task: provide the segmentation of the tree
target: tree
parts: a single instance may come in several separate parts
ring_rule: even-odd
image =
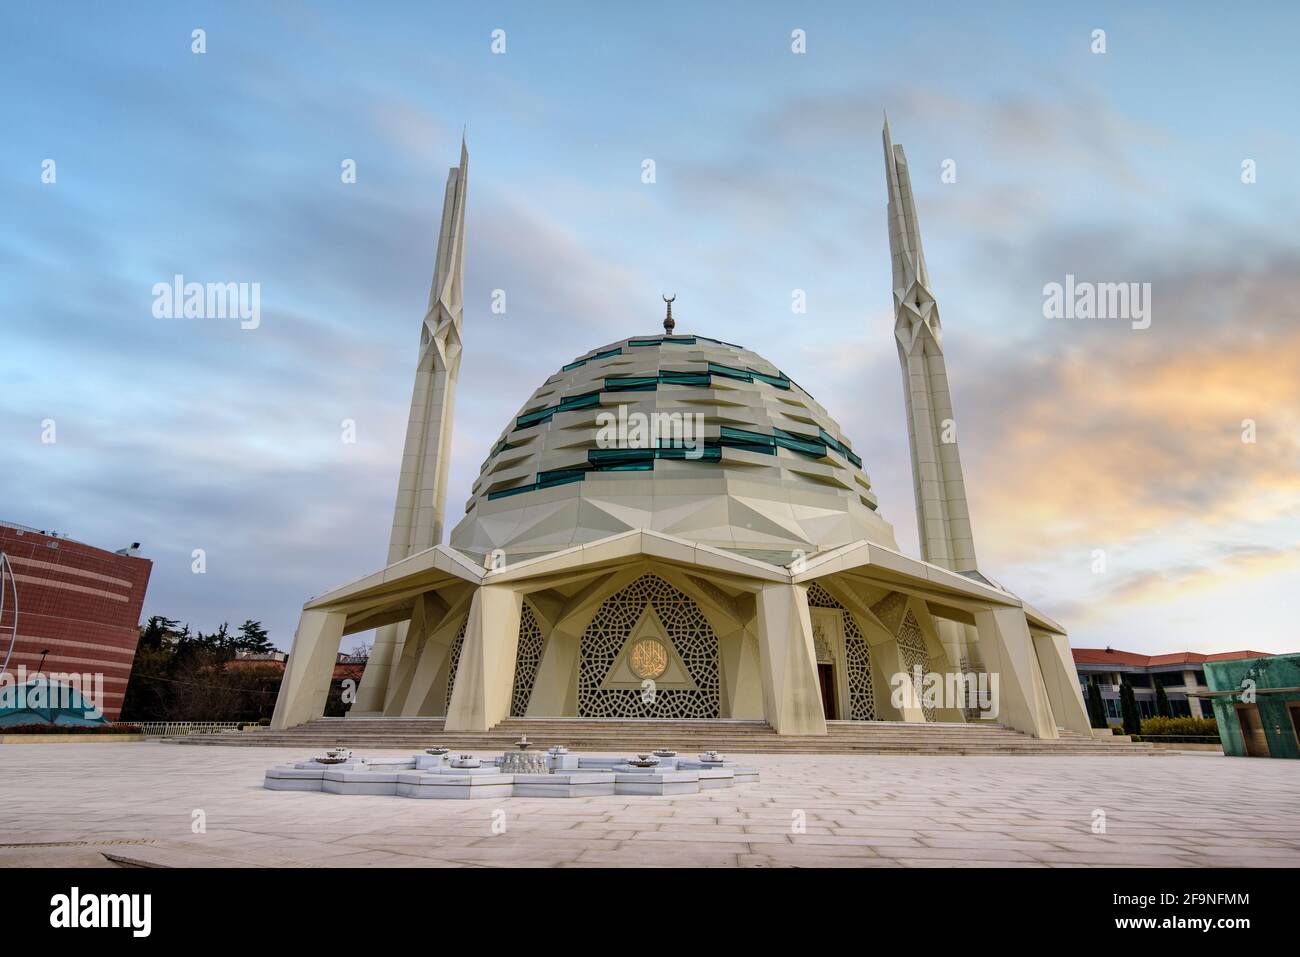
[[[1107,728],[1109,724],[1099,684],[1093,681],[1089,683],[1087,703],[1091,727],[1101,729]]]
[[[239,650],[257,653],[269,653],[276,650],[269,639],[268,633],[260,621],[248,619],[238,628],[239,638],[234,639]]]
[[[138,649],[158,650],[173,641],[178,634],[177,627],[180,622],[156,615],[150,618],[144,627],[140,629]]]
[[[1123,718],[1123,725],[1125,734],[1134,735],[1139,735],[1141,731],[1140,714],[1133,689],[1127,680],[1122,680],[1120,688],[1121,711]]]
[[[284,668],[276,661],[259,666],[243,667],[232,664],[238,650],[273,650],[261,623],[250,619],[232,635],[227,622],[211,633],[192,632],[188,625],[178,629],[176,621],[155,615],[142,628],[121,715],[123,721],[254,721],[271,715]]]
[[[174,655],[177,643],[188,636],[188,626],[180,630],[178,621],[155,614],[140,630],[140,636],[124,696],[121,714],[122,720],[158,720],[158,716],[166,712],[170,686],[156,679],[165,674]]]
[[[1163,686],[1157,678],[1156,685],[1156,706],[1157,714],[1161,717],[1172,717],[1172,711],[1169,700]]]

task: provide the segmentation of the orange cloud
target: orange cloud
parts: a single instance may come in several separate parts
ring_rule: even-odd
[[[1133,540],[1172,526],[1190,523],[1210,528],[1264,519],[1300,499],[1300,332],[1299,328],[1268,341],[1239,341],[1224,333],[1179,352],[1157,344],[1135,348],[1133,341],[1100,338],[1061,357],[1046,388],[1001,416],[1002,429],[968,444],[973,479],[970,483],[980,541],[1003,562],[1041,557],[1070,543],[1079,548]],[[1256,442],[1243,442],[1243,419],[1255,422]]]

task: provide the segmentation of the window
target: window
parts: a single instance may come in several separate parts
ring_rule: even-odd
[[[562,367],[562,371],[570,371],[580,367],[591,361],[622,354],[621,348],[615,347],[572,362]]]

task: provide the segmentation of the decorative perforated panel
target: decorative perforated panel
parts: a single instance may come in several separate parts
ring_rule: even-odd
[[[691,599],[654,574],[647,574],[604,601],[584,633],[580,645],[578,696],[578,715],[582,717],[719,718],[719,668],[717,636]],[[659,687],[648,700],[641,690],[600,688],[647,604],[652,605],[697,690]]]
[[[808,599],[810,607],[840,609],[844,635],[846,667],[849,688],[850,720],[876,720],[876,713],[870,663],[869,648],[852,614],[846,609],[821,586],[814,582],[809,586]]]
[[[522,607],[520,622],[517,656],[510,715],[519,718],[525,715],[540,662],[543,648],[543,634],[530,605],[525,600]]]
[[[468,614],[462,622],[454,639],[451,648],[445,704],[443,714],[447,714],[449,710],[463,645],[468,619]]]
[[[897,642],[904,665],[909,673],[913,673],[918,665],[924,674],[928,674],[930,669],[925,642],[918,623],[910,608],[904,618],[897,637]],[[923,706],[922,711],[927,722],[932,722],[936,720],[935,708]],[[918,687],[917,694],[922,691]]]

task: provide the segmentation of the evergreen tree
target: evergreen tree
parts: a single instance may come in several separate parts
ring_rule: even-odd
[[[237,649],[257,653],[272,653],[275,649],[270,641],[268,633],[260,621],[248,619],[238,629],[239,637],[235,640]]]
[[[1156,687],[1156,706],[1157,714],[1161,717],[1172,717],[1172,711],[1169,700],[1163,686],[1157,678]]]
[[[155,614],[140,630],[140,636],[131,669],[120,715],[122,720],[157,720],[166,712],[169,687],[156,679],[168,669],[174,653],[174,646],[183,633],[178,628],[178,622]]]
[[[1109,724],[1099,684],[1094,681],[1089,683],[1087,703],[1091,727],[1101,729],[1107,728]]]
[[[150,618],[144,627],[140,628],[138,648],[157,651],[167,644],[177,635],[178,621],[155,615]]]
[[[1141,732],[1140,714],[1132,686],[1125,680],[1121,682],[1120,692],[1121,710],[1123,717],[1123,725],[1125,734],[1138,736]]]

